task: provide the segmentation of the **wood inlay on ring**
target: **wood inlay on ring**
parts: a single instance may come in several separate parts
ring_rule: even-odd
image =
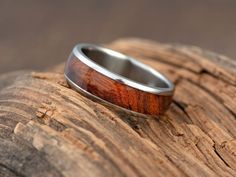
[[[82,62],[75,56],[71,55],[69,60],[66,66],[65,72],[68,78],[84,90],[102,99],[114,104],[130,110],[144,114],[155,115],[160,115],[164,113],[168,108],[172,100],[172,96],[158,95],[140,90],[126,85],[118,81],[112,79],[102,74],[91,68]]]

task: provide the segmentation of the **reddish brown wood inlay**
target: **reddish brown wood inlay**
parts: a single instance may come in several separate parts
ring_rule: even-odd
[[[69,78],[80,87],[85,90],[105,100],[114,104],[133,111],[145,114],[154,115],[159,115],[164,113],[168,108],[172,100],[172,96],[168,96],[158,95],[142,91],[115,81],[89,67],[74,56],[71,57],[67,64],[66,69],[66,73]]]

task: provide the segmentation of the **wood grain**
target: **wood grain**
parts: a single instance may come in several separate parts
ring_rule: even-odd
[[[76,56],[72,55],[67,64],[65,71],[68,78],[78,86],[84,90],[102,99],[114,104],[122,107],[139,113],[151,115],[155,116],[163,114],[169,107],[171,103],[172,99],[172,95],[170,96],[158,95],[142,91],[129,86],[111,79],[104,75],[91,68],[79,60]]]
[[[70,177],[79,176],[148,176],[208,176],[236,176],[236,108],[236,69],[236,63],[226,57],[203,50],[196,47],[177,45],[168,45],[140,39],[121,39],[106,46],[138,58],[169,76],[176,83],[176,90],[173,103],[165,115],[155,118],[146,116],[142,117],[115,112],[82,96],[68,87],[64,79],[62,72],[63,65],[56,67],[49,72],[17,73],[0,77],[0,172],[2,176],[64,176]],[[6,82],[8,77],[12,78]]]

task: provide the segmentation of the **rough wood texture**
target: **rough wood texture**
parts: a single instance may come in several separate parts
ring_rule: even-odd
[[[0,176],[86,176],[148,176],[236,176],[236,96],[236,62],[225,57],[193,47],[178,45],[165,45],[148,41],[135,39],[122,39],[107,46],[138,58],[147,64],[151,65],[167,75],[176,83],[176,90],[173,103],[165,115],[157,118],[131,116],[125,113],[113,111],[84,97],[67,87],[62,74],[62,66],[57,67],[49,72],[36,73],[24,72],[7,74],[0,77]]]

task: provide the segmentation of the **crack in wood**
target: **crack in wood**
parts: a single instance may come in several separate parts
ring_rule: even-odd
[[[224,161],[224,159],[218,152],[216,148],[216,144],[213,139],[214,144],[212,145],[214,146],[212,146],[215,153],[218,157],[227,167],[232,168],[230,166],[226,161],[225,159]]]
[[[11,173],[13,174],[11,174],[10,175],[14,174],[12,175],[16,175],[13,177],[27,177],[25,175],[21,174],[16,170],[9,167],[1,163],[0,162],[0,166],[4,168],[10,172]],[[2,174],[1,171],[0,174]],[[6,174],[3,175],[6,176]]]

